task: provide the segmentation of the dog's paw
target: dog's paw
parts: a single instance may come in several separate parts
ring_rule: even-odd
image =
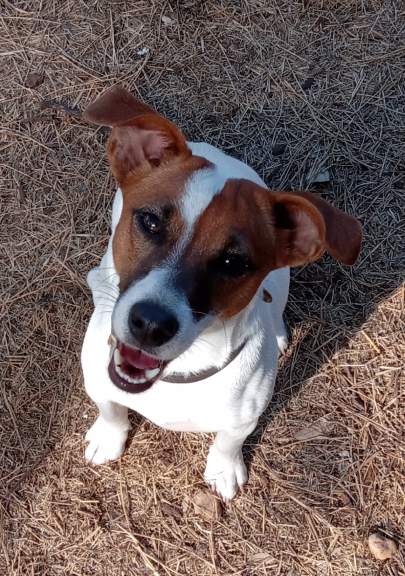
[[[239,487],[241,487],[247,482],[247,470],[243,460],[242,452],[240,451],[235,457],[231,458],[220,453],[215,446],[212,446],[209,451],[204,477],[205,481],[211,486],[212,490],[218,494],[225,502],[229,502],[235,495]]]
[[[88,443],[89,443],[85,451],[85,457],[88,462],[96,465],[106,463],[110,461],[116,460],[123,454],[128,434],[128,430],[115,427],[107,423],[99,416],[96,421],[88,431],[85,438]]]

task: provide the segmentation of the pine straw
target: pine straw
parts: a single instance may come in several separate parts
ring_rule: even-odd
[[[372,559],[365,544],[369,532],[377,527],[401,541],[404,528],[403,423],[404,292],[401,275],[404,262],[405,106],[405,11],[400,1],[344,1],[150,2],[19,1],[3,0],[0,21],[1,85],[2,263],[1,451],[2,545],[0,573],[10,575],[314,575],[404,575],[404,553],[381,565]],[[190,139],[208,141],[252,164],[274,189],[307,188],[320,169],[328,168],[332,178],[321,194],[360,218],[366,234],[360,262],[350,270],[327,259],[295,272],[287,318],[293,340],[280,368],[277,391],[271,405],[245,449],[251,465],[249,484],[220,520],[209,523],[195,516],[190,500],[200,486],[209,436],[165,432],[133,415],[133,439],[122,461],[93,469],[83,462],[83,435],[97,413],[83,390],[79,361],[80,347],[92,303],[84,279],[87,271],[98,262],[106,243],[113,186],[103,157],[105,132],[81,122],[79,110],[114,82],[121,82],[183,127]],[[301,438],[314,423],[323,430],[320,436],[306,441]],[[32,72],[45,75],[37,89],[26,87]]]

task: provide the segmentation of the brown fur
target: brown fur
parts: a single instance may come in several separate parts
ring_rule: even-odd
[[[134,97],[123,88],[119,86],[114,86],[105,92],[83,112],[84,118],[96,124],[112,127],[107,149],[111,169],[118,182],[122,185],[130,172],[144,166],[146,164],[156,166],[173,158],[181,156],[185,158],[191,156],[184,135],[174,124]]]
[[[321,214],[325,222],[326,238],[326,249],[331,256],[337,260],[347,265],[353,265],[356,261],[360,251],[362,240],[362,228],[359,222],[353,217],[337,209],[318,196],[309,192],[295,192],[294,194],[306,199],[314,205]]]
[[[182,195],[186,183],[194,171],[206,167],[209,163],[204,159],[190,156],[189,158],[177,158],[156,168],[146,166],[141,170],[131,173],[122,186],[123,200],[122,214],[114,235],[113,244],[114,263],[120,278],[120,289],[124,290],[130,282],[139,277],[153,266],[163,261],[173,248],[182,233],[184,226],[176,201]],[[144,236],[138,228],[134,219],[134,210],[147,207],[166,206],[171,208],[171,214],[167,224],[167,234],[164,244],[156,245]]]

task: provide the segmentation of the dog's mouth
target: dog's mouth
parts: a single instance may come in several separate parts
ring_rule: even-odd
[[[113,383],[119,388],[130,393],[137,393],[142,392],[151,387],[156,380],[158,380],[168,362],[160,360],[144,353],[140,350],[127,345],[120,342],[116,342],[111,357],[108,369],[109,375]]]

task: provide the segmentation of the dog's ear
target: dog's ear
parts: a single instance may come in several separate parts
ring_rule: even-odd
[[[144,163],[154,166],[175,156],[180,155],[187,156],[191,155],[184,136],[180,130],[171,122],[161,116],[151,108],[139,101],[121,86],[114,86],[103,94],[83,112],[83,116],[86,120],[102,126],[110,126],[112,130],[108,144],[108,155],[112,171],[118,182],[122,184],[128,174]]]
[[[353,265],[356,261],[360,252],[362,241],[362,227],[360,223],[357,219],[334,207],[314,193],[308,192],[299,192],[298,195],[307,200],[316,207],[324,219],[326,231],[326,250],[332,257],[346,265]]]
[[[153,109],[138,100],[124,88],[122,86],[116,85],[106,91],[84,110],[83,117],[90,122],[103,126],[108,126],[112,127],[124,124],[142,115],[149,114],[157,114]]]
[[[295,193],[285,193],[271,194],[271,213],[276,239],[276,267],[301,265],[318,259],[325,250],[338,261],[348,265],[354,264],[359,254],[362,238],[362,231],[360,223],[354,218],[335,208],[319,197],[308,192],[299,192]]]

